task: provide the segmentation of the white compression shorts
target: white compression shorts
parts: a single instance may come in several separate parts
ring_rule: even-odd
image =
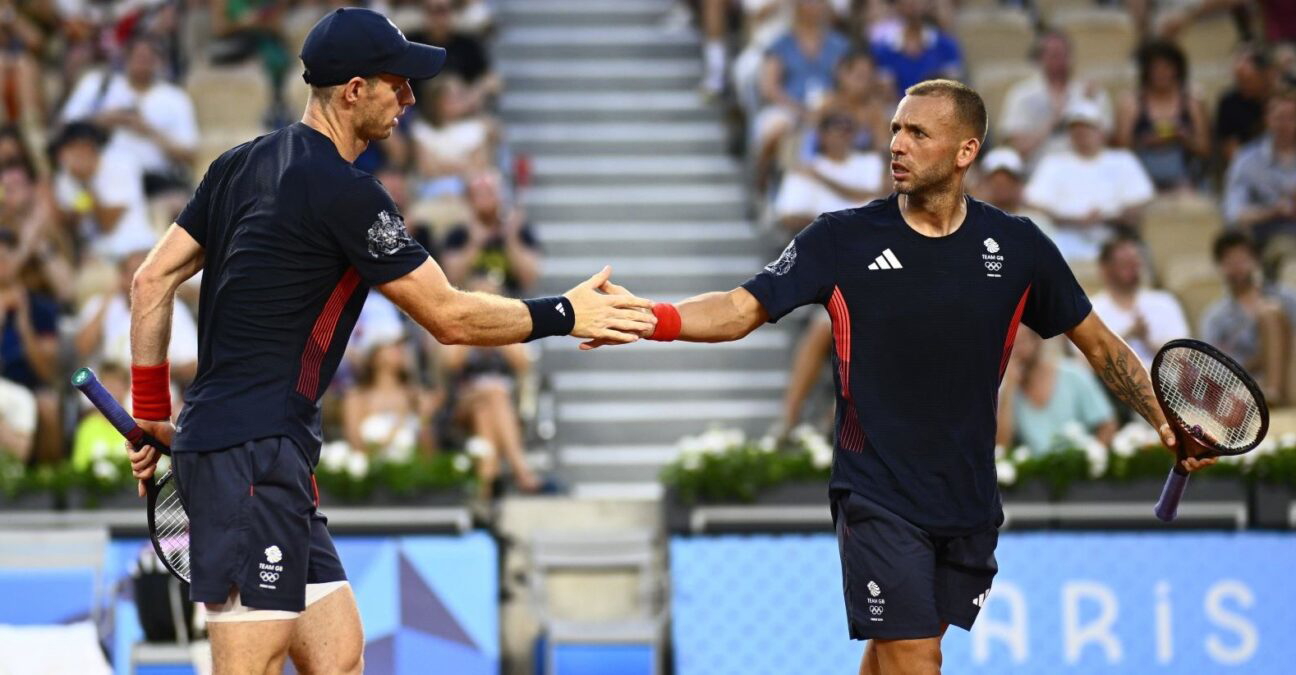
[[[295,619],[302,613],[289,611],[258,609],[247,607],[242,604],[240,592],[235,588],[225,603],[218,609],[213,609],[208,605],[206,611],[206,619],[207,623],[218,622],[285,620]],[[305,606],[309,607],[331,593],[347,585],[347,580],[330,582],[306,584]]]

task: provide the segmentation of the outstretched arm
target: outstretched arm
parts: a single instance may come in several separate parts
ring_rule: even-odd
[[[1173,451],[1177,449],[1178,439],[1156,399],[1148,372],[1131,348],[1108,328],[1093,311],[1066,335],[1088,360],[1095,372],[1114,395],[1145,419],[1159,434],[1164,444]],[[1200,447],[1188,439],[1192,447],[1186,449],[1189,456],[1181,462],[1187,471],[1195,471],[1215,463],[1215,459],[1198,459],[1192,456]]]
[[[407,275],[379,286],[379,290],[442,343],[493,346],[523,341],[533,334],[533,316],[527,304],[521,301],[484,293],[464,292],[451,286],[437,263],[430,258]],[[602,271],[564,294],[574,310],[574,320],[570,332],[573,336],[619,343],[636,341],[639,335],[652,330],[655,320],[645,311],[652,303],[630,295],[606,294],[601,287],[608,282],[611,270],[605,267]]]
[[[694,342],[725,342],[741,339],[766,322],[769,317],[764,308],[748,290],[739,287],[727,292],[715,292],[698,295],[683,301],[677,305],[681,320],[681,329],[677,339]]]

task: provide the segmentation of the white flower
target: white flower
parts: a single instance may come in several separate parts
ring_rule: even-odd
[[[120,473],[116,464],[106,459],[100,459],[93,460],[91,467],[93,474],[100,480],[106,482],[111,482],[116,481]]]
[[[1296,432],[1287,432],[1279,436],[1277,443],[1280,448],[1288,448],[1296,446]]]
[[[996,444],[994,451],[994,457],[996,461],[1006,459],[1007,457],[1007,449],[1004,445]]]
[[[458,472],[467,473],[472,469],[472,461],[467,454],[461,454],[456,454],[452,460],[452,465]]]
[[[703,454],[704,449],[703,444],[699,436],[684,436],[677,443],[681,456],[691,456]]]
[[[1017,446],[1011,453],[1010,458],[1014,464],[1023,462],[1030,458],[1031,454],[1030,448],[1025,444]]]
[[[1120,429],[1113,438],[1111,450],[1119,457],[1129,457],[1135,454],[1139,450],[1146,447],[1158,445],[1162,441],[1156,431],[1142,421],[1133,421]]]
[[[330,472],[335,473],[342,471],[345,467],[350,450],[348,444],[344,441],[339,440],[324,444],[321,449],[320,462],[321,467]]]
[[[1004,460],[1000,460],[995,463],[998,482],[1000,485],[1009,486],[1015,484],[1017,477],[1017,470],[1015,464],[1009,461]]]
[[[367,475],[369,467],[369,460],[367,456],[359,452],[352,452],[347,456],[345,470],[352,478],[357,479],[363,478]]]
[[[833,459],[833,447],[825,441],[820,440],[816,443],[812,443],[807,447],[811,456],[812,464],[815,468],[822,469],[831,467]]]
[[[101,440],[99,440],[92,443],[90,453],[91,459],[99,459],[106,458],[113,449],[120,446]]]
[[[701,455],[696,453],[691,453],[682,455],[680,461],[682,467],[686,470],[692,471],[698,469],[701,463]]]
[[[777,447],[777,442],[774,436],[770,435],[763,436],[758,442],[757,446],[760,451],[766,453],[771,453],[775,451]]]

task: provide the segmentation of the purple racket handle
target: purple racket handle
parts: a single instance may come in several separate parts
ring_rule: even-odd
[[[1177,510],[1188,483],[1189,475],[1186,471],[1182,472],[1177,462],[1167,479],[1160,497],[1155,507],[1155,516],[1163,522],[1171,522],[1176,518]]]
[[[91,369],[82,367],[72,375],[72,383],[106,418],[136,449],[150,445],[164,454],[170,455],[170,448],[142,429],[135,420],[102,385]]]

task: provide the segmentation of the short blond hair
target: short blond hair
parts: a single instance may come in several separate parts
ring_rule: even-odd
[[[968,128],[976,134],[979,141],[983,142],[988,132],[988,116],[983,99],[975,90],[958,81],[946,79],[932,79],[911,86],[905,90],[905,96],[936,96],[946,98],[953,103],[958,117]]]

